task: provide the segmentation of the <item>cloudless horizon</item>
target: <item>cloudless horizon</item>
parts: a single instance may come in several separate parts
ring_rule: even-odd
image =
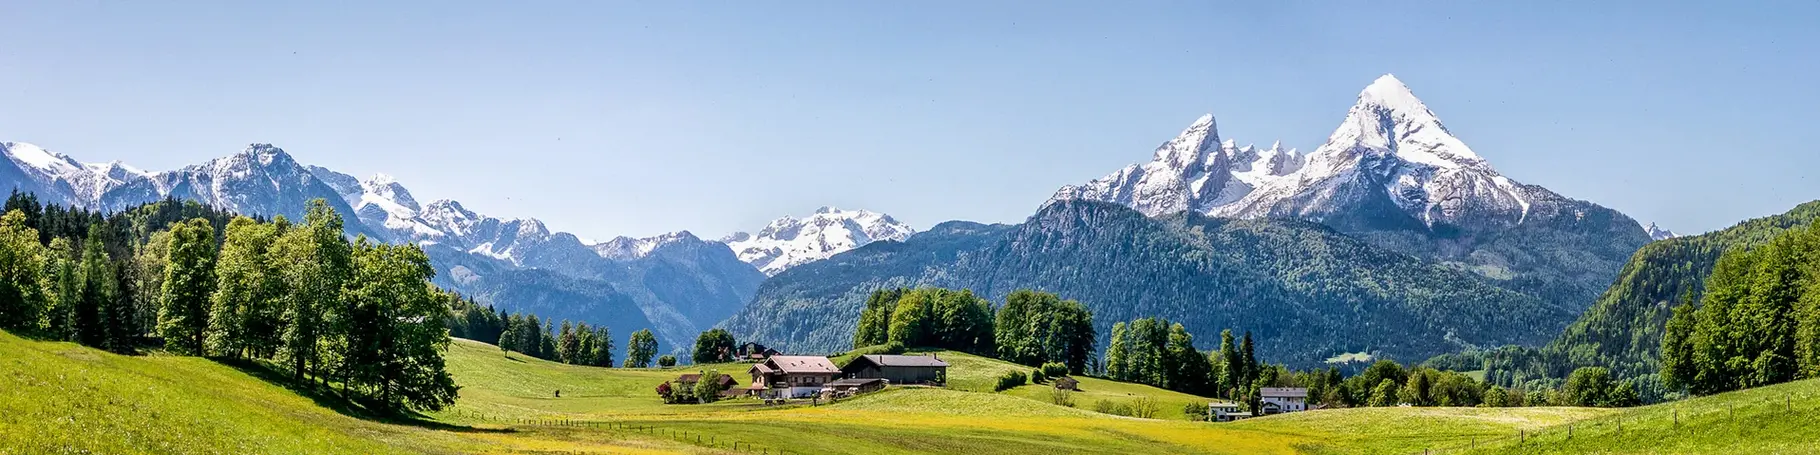
[[[1632,3],[1300,2],[1233,5],[1187,2],[1104,5],[1032,2],[856,4],[831,2],[634,4],[630,3],[336,2],[119,2],[13,2],[0,6],[9,28],[0,53],[0,141],[30,142],[87,162],[119,161],[158,172],[236,153],[250,143],[273,143],[305,162],[360,176],[392,174],[420,200],[453,199],[482,214],[543,219],[550,228],[595,240],[689,230],[705,238],[759,229],[772,219],[831,206],[885,212],[922,230],[942,221],[1020,222],[1062,185],[1082,183],[1140,161],[1203,113],[1215,115],[1223,139],[1312,150],[1340,123],[1359,90],[1384,73],[1395,73],[1466,143],[1507,177],[1603,205],[1684,234],[1710,231],[1820,198],[1820,154],[1810,132],[1819,124],[1820,3],[1739,4]]]

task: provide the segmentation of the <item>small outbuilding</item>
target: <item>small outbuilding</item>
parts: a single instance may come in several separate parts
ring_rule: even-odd
[[[873,378],[860,379],[856,378],[837,380],[829,383],[822,389],[827,392],[832,392],[835,394],[848,396],[882,390],[888,383],[887,379]]]
[[[1071,377],[1064,376],[1051,380],[1053,387],[1060,390],[1077,391],[1079,390],[1079,381]]]
[[[864,355],[857,358],[841,369],[842,375],[847,378],[864,379],[886,379],[892,384],[924,384],[939,385],[946,379],[946,369],[950,365],[933,355],[924,356],[912,355]]]

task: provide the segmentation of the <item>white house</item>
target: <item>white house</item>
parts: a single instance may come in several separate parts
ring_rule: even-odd
[[[1308,388],[1262,388],[1260,392],[1266,413],[1278,413],[1299,412],[1308,410],[1307,400],[1308,396]],[[1268,405],[1274,405],[1275,412],[1270,412],[1272,407]]]
[[[1253,417],[1252,413],[1241,411],[1241,406],[1236,403],[1225,403],[1215,402],[1209,404],[1209,420],[1215,422],[1229,422],[1246,418]]]

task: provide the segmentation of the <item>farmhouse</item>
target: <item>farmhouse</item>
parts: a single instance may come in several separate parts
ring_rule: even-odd
[[[673,387],[693,389],[701,379],[702,374],[682,374],[673,382]],[[736,380],[733,376],[725,374],[721,374],[718,380],[720,386],[722,390],[730,390],[738,385]]]
[[[837,375],[841,373],[828,358],[816,356],[792,356],[774,355],[755,365],[748,371],[752,378],[751,384],[747,390],[752,394],[768,398],[806,398],[816,394]]]
[[[892,384],[939,384],[944,381],[948,364],[934,356],[884,355],[866,355],[856,358],[840,371],[845,378],[870,379],[886,379]]]
[[[772,356],[780,354],[779,352],[756,342],[748,342],[741,345],[737,351],[738,356],[740,361],[751,361],[753,362],[762,361]]]
[[[1271,414],[1307,411],[1308,388],[1261,388],[1260,393],[1266,414]],[[1273,412],[1271,404],[1275,409]]]

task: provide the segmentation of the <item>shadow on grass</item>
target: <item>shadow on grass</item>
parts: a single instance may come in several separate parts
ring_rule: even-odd
[[[289,372],[281,370],[269,364],[257,361],[213,358],[215,362],[230,367],[274,385],[280,386],[309,399],[319,406],[353,418],[382,423],[412,426],[435,430],[474,433],[513,433],[512,429],[493,429],[451,424],[434,420],[423,414],[410,410],[388,413],[375,411],[357,401],[342,396],[334,391],[332,387],[309,381],[301,383],[295,382]]]

